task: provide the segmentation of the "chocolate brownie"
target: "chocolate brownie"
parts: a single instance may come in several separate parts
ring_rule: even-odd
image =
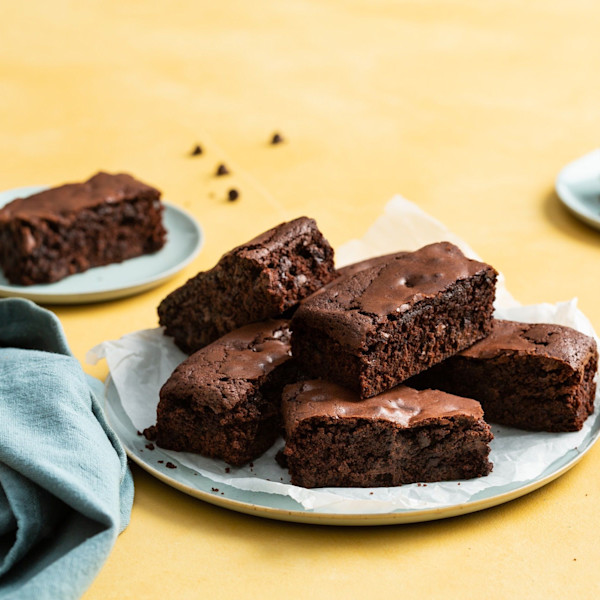
[[[488,459],[492,434],[483,417],[483,412],[478,402],[434,390],[418,391],[402,385],[365,400],[343,387],[323,380],[310,380],[286,386],[283,394],[282,409],[286,438],[284,453],[293,484],[305,487],[370,487],[393,486],[410,483],[474,478],[488,474],[492,467]]]
[[[177,367],[160,391],[160,399],[157,410],[156,441],[159,446],[173,450],[199,453],[212,458],[220,458],[232,465],[241,465],[259,456],[271,446],[281,431],[280,403],[283,386],[296,378],[296,372],[290,354],[288,320],[272,320],[246,326],[230,333],[193,354]]]
[[[333,250],[318,229],[314,219],[302,217],[276,227],[225,254],[213,269],[198,274],[166,297],[158,307],[159,321],[165,328],[165,333],[174,337],[174,341],[184,352],[191,353],[230,331],[249,323],[278,317],[334,277]]]
[[[466,258],[456,246],[446,242],[429,245],[411,253],[401,253],[375,266],[341,279],[300,306],[291,321],[293,354],[307,375],[337,382],[359,393],[364,399],[390,388],[467,347],[488,334],[491,328],[496,272],[489,265]]]
[[[0,263],[8,280],[13,284],[26,285],[55,282],[69,275],[87,270],[92,267],[114,263],[159,250],[165,244],[166,232],[162,223],[163,208],[158,190],[135,179],[127,174],[111,174],[100,172],[85,182],[62,185],[24,198],[15,199],[0,210]]]
[[[529,430],[541,430],[553,432],[579,430],[588,416],[593,412],[596,385],[594,379],[597,368],[598,354],[595,340],[571,328],[548,324],[528,324],[496,319],[490,335],[457,355],[410,380],[410,384],[420,387],[432,387],[463,396],[474,398],[481,402],[488,421]]]

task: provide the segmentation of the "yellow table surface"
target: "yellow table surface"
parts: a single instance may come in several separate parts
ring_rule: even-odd
[[[182,273],[156,289],[131,298],[91,305],[50,307],[62,320],[75,355],[83,362],[86,351],[99,342],[157,324],[156,305],[169,292],[198,271],[211,267],[223,252],[283,220],[304,214],[315,217],[334,247],[362,234],[394,193],[402,193],[467,240],[483,258],[505,273],[509,289],[521,303],[554,302],[578,296],[581,308],[600,331],[597,270],[600,257],[600,234],[577,221],[561,206],[553,190],[554,177],[564,164],[600,145],[600,67],[599,3],[585,0],[383,2],[317,0],[71,2],[3,1],[0,20],[0,189],[80,180],[99,170],[128,171],[162,189],[166,200],[191,212],[205,229],[204,251]],[[600,445],[560,479],[520,499],[468,516],[415,525],[345,528],[285,523],[234,513],[186,496],[133,467],[136,493],[131,522],[84,599],[131,598],[438,598],[594,598],[599,592]],[[275,131],[283,133],[287,143],[272,147],[267,142]],[[213,177],[220,161],[232,170],[230,177]],[[242,192],[237,203],[224,200],[231,186]],[[85,370],[104,378],[105,363]],[[188,156],[196,142],[204,148],[203,156]]]

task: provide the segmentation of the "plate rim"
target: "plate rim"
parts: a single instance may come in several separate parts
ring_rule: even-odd
[[[570,186],[566,180],[568,179],[567,174],[580,162],[594,158],[600,158],[600,148],[597,148],[587,153],[582,155],[563,166],[557,175],[555,181],[555,189],[558,197],[561,202],[573,215],[593,228],[600,229],[600,214],[596,216],[592,214],[588,214],[588,210],[584,210],[585,204],[577,194],[573,192]],[[597,173],[600,178],[600,166]]]
[[[185,257],[166,269],[132,284],[124,284],[116,286],[108,286],[103,289],[86,292],[85,290],[56,292],[48,291],[39,291],[39,287],[44,285],[51,286],[55,284],[36,284],[37,291],[28,291],[28,286],[0,285],[0,297],[19,297],[42,303],[72,305],[98,302],[136,295],[159,285],[174,276],[188,265],[200,252],[204,244],[204,233],[202,227],[190,213],[184,209],[168,202],[162,201],[165,211],[175,215],[185,221],[194,232],[195,240],[192,250]],[[0,208],[17,197],[21,193],[34,194],[50,187],[36,184],[35,186],[24,186],[0,191]],[[139,256],[118,263],[94,267],[86,272],[105,267],[123,265]],[[13,198],[2,199],[5,195]]]
[[[122,444],[129,458],[148,473],[165,484],[198,499],[223,508],[250,515],[274,520],[317,525],[355,526],[398,525],[439,520],[469,514],[497,506],[524,496],[552,482],[577,465],[597,441],[600,436],[600,427],[592,434],[583,450],[577,449],[577,453],[566,463],[545,475],[541,475],[520,485],[513,489],[488,497],[452,505],[421,509],[400,509],[396,511],[383,513],[332,513],[315,511],[301,508],[293,510],[263,505],[254,502],[238,500],[199,489],[180,481],[175,477],[162,472],[132,450],[119,431],[121,423],[113,423],[118,417],[111,418],[112,402],[118,402],[123,410],[122,402],[110,372],[104,384],[104,398],[106,415],[110,425]],[[191,468],[178,463],[178,468],[194,472]],[[595,411],[590,417],[600,418]],[[257,493],[247,490],[240,490],[248,494]],[[129,434],[134,436],[133,426]],[[169,459],[177,461],[170,454]],[[204,480],[209,480],[196,472]],[[553,466],[549,465],[544,472]]]

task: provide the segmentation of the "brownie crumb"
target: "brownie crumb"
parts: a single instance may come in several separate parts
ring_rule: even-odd
[[[165,466],[170,469],[174,469],[177,468],[176,465],[170,462],[167,462]]]
[[[162,464],[165,462],[162,460],[158,460],[158,463]]]
[[[141,433],[138,429],[137,434],[138,436],[142,436],[143,435],[142,432]]]
[[[250,469],[253,469],[254,465],[253,462],[250,462],[249,465]]]
[[[202,155],[203,153],[202,147],[199,145],[195,145],[195,146],[191,152],[191,156],[195,156]]]
[[[150,443],[146,444],[145,447],[149,450],[154,450],[155,448],[154,444]]]
[[[275,145],[283,143],[285,141],[283,137],[279,132],[275,132],[272,137],[270,141],[271,145]]]
[[[211,491],[215,492],[219,492],[219,489],[214,487],[213,488],[212,486]]]
[[[276,462],[281,468],[286,469],[288,468],[287,458],[284,453],[283,449],[278,451],[275,457]]]
[[[146,439],[150,441],[154,441],[156,438],[157,434],[157,430],[156,425],[154,425],[145,429],[144,428],[143,434]]]
[[[237,189],[233,188],[228,191],[228,201],[232,202],[238,199],[240,194],[239,193]]]
[[[225,470],[226,473],[230,473],[230,467],[226,467]]]
[[[230,174],[229,170],[225,164],[222,163],[218,165],[216,172],[216,176],[222,176]]]

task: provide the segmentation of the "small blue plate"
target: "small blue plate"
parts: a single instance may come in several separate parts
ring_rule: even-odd
[[[574,215],[594,228],[600,229],[600,149],[596,149],[565,166],[560,172],[557,178],[555,187],[561,201]]]
[[[108,300],[137,294],[157,286],[173,276],[191,262],[200,251],[203,241],[202,230],[190,214],[177,207],[164,203],[163,222],[167,231],[167,242],[161,250],[155,253],[134,258],[115,264],[92,268],[85,272],[73,275],[54,283],[23,286],[10,284],[0,271],[0,296],[26,298],[36,302],[56,304],[80,304]],[[47,188],[41,186],[19,188],[0,192],[0,208],[15,198],[31,195]]]

